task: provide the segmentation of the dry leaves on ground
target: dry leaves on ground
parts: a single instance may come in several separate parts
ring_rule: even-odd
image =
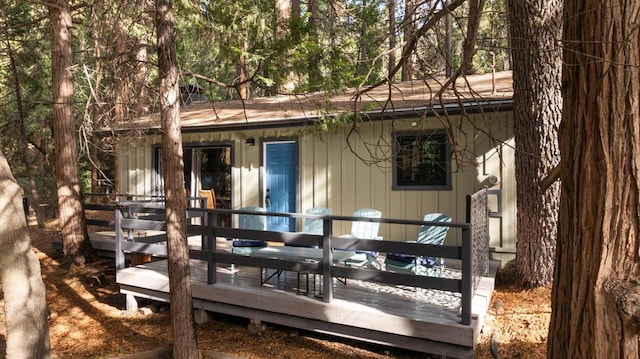
[[[110,261],[101,262],[81,270],[68,270],[60,266],[61,255],[52,249],[52,242],[60,239],[60,233],[54,228],[41,229],[30,226],[32,241],[42,265],[43,278],[47,286],[47,298],[52,311],[50,322],[52,347],[55,358],[108,358],[170,346],[171,334],[169,314],[165,304],[149,302],[145,304],[151,308],[152,314],[130,313],[122,310],[122,298],[114,281],[112,269],[108,269]],[[258,334],[247,331],[247,320],[213,313],[210,323],[198,326],[198,342],[200,350],[209,350],[253,358],[425,358],[424,354],[319,335],[290,328],[269,325],[267,330]],[[492,334],[498,340],[500,356],[504,358],[541,358],[545,356],[547,329],[550,312],[550,290],[546,288],[531,290],[523,290],[513,285],[512,276],[502,274],[499,278],[493,301],[494,305],[486,317],[485,329],[481,335],[477,353],[477,358],[492,358],[489,347]],[[4,326],[0,326],[0,349],[4,352]],[[0,313],[0,322],[4,322],[4,316]]]

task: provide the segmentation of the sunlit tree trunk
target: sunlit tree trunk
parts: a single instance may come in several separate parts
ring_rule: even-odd
[[[291,6],[289,0],[275,0],[275,25],[276,39],[281,42],[284,41],[292,35],[289,26],[291,16]],[[278,74],[277,84],[278,92],[291,92],[295,87],[295,74],[293,69],[291,69],[291,63],[287,51],[279,55],[280,68],[281,67],[285,69],[284,73]]]
[[[158,51],[158,62],[160,74],[160,86],[162,149],[164,172],[164,184],[166,211],[166,230],[168,250],[168,268],[170,287],[171,319],[174,342],[173,349],[173,357],[183,359],[198,359],[198,353],[194,320],[188,249],[187,244],[187,229],[183,155],[179,111],[179,90],[175,40],[171,0],[157,0],[156,20]]]
[[[560,130],[561,168],[561,197],[556,267],[552,295],[552,312],[548,340],[548,358],[639,358],[638,335],[640,331],[640,229],[640,31],[640,2],[581,0],[566,0],[564,20],[563,115]]]
[[[6,359],[35,359],[50,358],[51,354],[45,292],[45,286],[41,277],[40,264],[31,247],[31,240],[23,211],[22,198],[22,190],[14,178],[4,155],[0,152],[0,280],[2,284],[7,337],[6,342]]]
[[[396,19],[395,15],[396,9],[396,0],[388,0],[388,4],[389,26],[388,25],[389,33],[389,44],[388,67],[388,73],[387,75],[391,83],[395,83],[395,74],[393,73],[393,69],[396,63],[396,52],[395,47],[397,46],[396,23]]]
[[[249,45],[245,35],[240,38],[240,45],[243,50],[243,54],[240,55],[238,65],[238,91],[239,95],[242,100],[248,100],[250,96],[250,91],[249,72],[249,66],[247,57],[245,54],[247,53]]]
[[[52,34],[52,72],[53,94],[53,114],[55,153],[55,172],[57,187],[60,226],[62,232],[65,261],[77,265],[82,266],[96,258],[88,238],[80,183],[77,139],[74,118],[74,105],[73,96],[71,30],[72,25],[70,9],[66,0],[56,0],[49,6]]]
[[[557,131],[561,119],[562,101],[560,83],[562,67],[562,49],[559,42],[562,32],[562,0],[537,0],[524,3],[517,0],[509,0],[509,19],[512,49],[514,89],[514,130],[516,147],[515,164],[517,203],[517,244],[516,267],[523,284],[530,287],[552,285],[557,231],[557,221],[560,197],[560,187],[557,183],[540,192],[539,185],[559,162],[560,158]]]

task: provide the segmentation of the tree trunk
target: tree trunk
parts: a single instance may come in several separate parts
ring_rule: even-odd
[[[146,38],[142,37],[138,41],[138,49],[136,55],[136,61],[137,65],[136,70],[136,99],[137,109],[136,113],[139,118],[149,113],[149,109],[148,84],[148,68],[147,64],[148,60],[147,42]]]
[[[452,26],[451,15],[448,11],[445,17],[445,37],[443,53],[444,53],[445,67],[445,75],[448,79],[452,76],[453,70],[452,71],[453,66],[452,39]],[[446,8],[448,4],[448,0],[443,0],[443,7]]]
[[[52,71],[53,93],[53,117],[55,152],[55,172],[57,187],[60,226],[62,231],[65,262],[81,266],[95,259],[95,255],[89,241],[87,231],[79,176],[77,139],[74,118],[74,111],[72,69],[71,29],[72,25],[70,9],[66,0],[56,0],[49,8],[52,32]]]
[[[358,57],[356,63],[356,71],[357,75],[364,75],[366,76],[369,71],[371,71],[369,64],[369,54],[370,50],[369,46],[369,42],[367,38],[369,31],[367,24],[364,18],[360,18],[359,34],[356,36],[361,40],[357,41],[358,47]],[[366,0],[361,0],[360,6],[365,9],[370,6]]]
[[[318,0],[309,0],[308,10],[309,14],[309,22],[311,29],[313,40],[317,46],[314,46],[310,51],[308,63],[308,69],[309,83],[312,88],[316,88],[321,86],[324,80],[320,68],[321,58],[322,54],[321,51],[322,47],[320,43],[319,29],[320,15]]]
[[[565,5],[563,91],[564,98],[562,123],[560,127],[561,173],[561,197],[556,267],[552,295],[552,312],[548,340],[548,358],[639,358],[640,306],[639,218],[640,174],[640,46],[640,3],[624,1],[566,0]]]
[[[168,265],[170,288],[171,318],[174,342],[173,349],[173,358],[198,359],[198,354],[193,312],[192,295],[187,238],[187,229],[183,155],[179,111],[179,89],[175,42],[173,26],[172,5],[170,0],[158,0],[156,4],[157,8],[156,20],[158,51],[158,60],[160,75],[161,122],[162,130],[162,144],[166,214],[166,228],[168,251]]]
[[[414,35],[415,29],[414,20],[414,16],[416,8],[414,0],[405,0],[405,15],[403,23],[404,39],[403,54],[409,54],[407,58],[402,65],[401,78],[402,81],[407,81],[412,79],[413,75],[413,63],[414,59],[413,50],[409,53],[407,52],[410,45],[410,40]]]
[[[396,4],[395,0],[388,0],[388,4],[389,28],[389,46],[388,67],[388,71],[387,75],[390,83],[395,83],[395,74],[393,73],[393,69],[396,63],[396,52],[395,47],[397,46],[396,25],[396,19],[395,15],[396,9]]]
[[[523,3],[517,0],[509,0],[509,23],[512,36],[512,46],[514,90],[514,130],[516,147],[515,162],[517,205],[517,222],[516,267],[524,285],[530,287],[551,285],[553,278],[558,212],[560,197],[558,182],[545,191],[539,191],[539,184],[559,162],[560,158],[557,131],[561,119],[562,103],[560,83],[562,64],[562,51],[558,40],[562,33],[562,0],[539,0]]]
[[[114,89],[115,93],[114,116],[113,121],[119,124],[124,123],[127,119],[129,101],[128,96],[129,90],[128,81],[130,70],[127,61],[126,54],[130,51],[129,46],[128,35],[121,21],[116,24],[117,37],[115,43],[115,52],[118,56],[116,59],[118,76],[121,80],[116,82]],[[148,95],[146,91],[146,77],[140,78],[146,75],[146,63],[137,63],[138,71],[136,72],[137,100],[138,100],[137,107],[138,116],[145,115],[140,113],[145,109],[148,111]],[[114,187],[115,193],[119,194],[119,183],[118,162],[116,159],[114,171],[115,180]],[[114,142],[114,155],[117,160],[120,148],[118,137]],[[146,47],[140,47],[145,49],[143,53],[139,48],[136,56],[136,60],[144,58],[146,62]],[[140,98],[144,95],[145,99]],[[143,81],[141,84],[137,81]],[[142,19],[146,19],[145,15]]]
[[[114,111],[114,120],[118,123],[124,122],[127,117],[129,85],[128,80],[130,72],[128,62],[129,42],[125,27],[121,20],[117,20],[115,26],[115,50],[116,56],[115,63],[116,75],[118,79],[114,85],[115,98]]]
[[[10,68],[13,76],[14,84],[14,88],[16,96],[16,104],[18,111],[18,125],[20,133],[20,155],[24,164],[28,179],[31,198],[30,203],[36,216],[38,226],[42,228],[44,224],[43,218],[45,214],[39,210],[40,198],[36,184],[29,154],[28,141],[25,122],[26,122],[26,115],[22,99],[21,84],[13,50],[11,43],[7,40],[6,45],[7,55],[9,59]],[[28,211],[28,207],[24,210]]]
[[[91,12],[90,23],[91,34],[93,38],[93,48],[95,61],[94,68],[94,88],[99,89],[102,87],[103,72],[102,71],[102,57],[100,44],[98,27],[100,26],[97,13],[96,12],[96,7],[93,7]],[[98,184],[100,163],[99,162],[99,156],[98,145],[93,143],[96,138],[91,132],[86,135],[89,139],[88,149],[91,162],[91,193],[96,194],[99,192],[99,188]],[[101,116],[94,110],[91,116],[92,123],[90,128],[94,129],[99,127],[99,119]],[[98,105],[101,101],[100,97],[101,91],[95,91],[94,100]],[[89,199],[94,203],[98,203],[99,199],[97,196]]]
[[[243,49],[243,53],[240,55],[238,65],[238,91],[240,99],[244,100],[248,100],[250,96],[250,91],[249,72],[249,66],[246,54],[249,46],[246,34],[239,39],[241,48]]]
[[[139,34],[137,42],[135,77],[136,100],[137,108],[136,112],[137,118],[148,114],[150,105],[148,91],[149,82],[148,59],[148,48],[147,33]],[[151,28],[152,19],[148,16],[150,4],[149,5],[149,0],[138,0],[138,7],[140,11],[142,24],[144,28]]]
[[[14,178],[4,155],[0,152],[0,207],[2,211],[2,220],[0,220],[0,277],[4,298],[4,306],[7,336],[6,341],[6,359],[32,359],[51,358],[51,353],[45,292],[45,286],[41,277],[40,264],[31,247],[31,242],[23,210],[22,198],[23,192]]]
[[[291,3],[291,16],[293,20],[297,22],[300,18],[301,14],[301,5],[300,0],[292,0]]]
[[[282,42],[291,37],[291,32],[289,26],[291,19],[291,8],[289,0],[275,0],[275,11],[274,15],[275,21],[275,33],[277,41]],[[295,81],[296,75],[294,71],[291,67],[290,55],[287,50],[285,51],[278,56],[279,66],[285,70],[283,73],[277,73],[277,88],[279,93],[291,92],[296,86]]]

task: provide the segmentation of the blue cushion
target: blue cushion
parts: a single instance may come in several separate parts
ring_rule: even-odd
[[[413,263],[415,256],[412,255],[402,254],[388,253],[386,258],[405,263]]]
[[[412,255],[388,253],[387,256],[388,259],[393,260],[404,263],[413,263],[416,257]],[[436,263],[436,258],[430,257],[419,257],[417,263],[419,265],[424,266],[429,268],[433,267]]]
[[[232,245],[235,247],[262,247],[267,246],[267,242],[259,240],[258,240],[257,240],[235,239],[237,240],[233,240]]]

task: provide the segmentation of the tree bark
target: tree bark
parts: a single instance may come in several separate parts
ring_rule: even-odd
[[[566,0],[564,20],[563,116],[560,128],[561,172],[561,197],[556,267],[552,295],[552,311],[548,340],[548,358],[639,358],[638,335],[640,331],[640,282],[639,240],[640,150],[640,61],[640,3],[617,0],[605,3],[594,0]]]
[[[45,286],[41,277],[40,264],[31,247],[31,242],[23,210],[22,198],[23,192],[14,178],[4,155],[0,152],[0,277],[4,298],[4,307],[7,331],[6,348],[6,359],[33,359],[50,358],[51,354],[45,291]]]
[[[562,49],[558,42],[562,33],[562,0],[537,0],[524,3],[517,0],[509,0],[509,23],[512,41],[514,92],[514,130],[516,147],[515,164],[517,204],[517,224],[516,267],[523,284],[528,287],[547,286],[552,285],[557,233],[557,223],[560,195],[560,183],[555,183],[545,191],[540,191],[538,186],[559,162],[560,158],[557,130],[561,119],[562,103],[561,91]]]
[[[198,355],[193,310],[188,248],[187,243],[187,229],[183,155],[179,111],[179,94],[178,75],[171,0],[159,0],[155,3],[157,7],[156,20],[158,51],[158,61],[160,73],[160,87],[162,142],[166,215],[166,229],[168,249],[168,266],[170,286],[171,319],[174,342],[173,349],[173,358],[197,359]]]
[[[72,25],[70,9],[66,0],[55,0],[49,8],[52,33],[52,71],[53,93],[53,117],[55,152],[55,174],[56,178],[60,225],[63,238],[63,249],[66,262],[81,266],[96,259],[88,238],[80,183],[77,139],[74,118],[74,105],[73,96],[71,30]]]

